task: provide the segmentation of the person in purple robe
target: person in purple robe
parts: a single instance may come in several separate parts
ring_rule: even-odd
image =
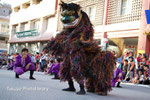
[[[35,69],[35,67],[32,61],[30,56],[28,54],[28,49],[24,48],[24,50],[23,48],[20,56],[19,54],[16,58],[15,62],[14,66],[15,64],[14,71],[16,74],[16,78],[19,78],[19,75],[21,75],[25,72],[30,71],[30,75],[29,79],[35,80],[35,78],[33,76]]]
[[[55,66],[52,67],[52,74],[54,74],[54,78],[52,79],[59,79],[59,73],[61,65],[61,60],[62,62],[61,58],[57,58]]]
[[[14,66],[14,62],[13,59],[9,59],[8,61],[8,65],[7,70],[13,70]]]
[[[52,70],[55,65],[55,64],[54,60],[50,60],[51,65],[50,66],[49,71],[48,69],[48,74],[52,74]]]
[[[114,67],[113,78],[111,84],[112,87],[115,87],[116,82],[117,84],[117,87],[121,87],[120,84],[120,83],[123,79],[123,74],[122,70],[118,68],[115,66],[114,65],[115,69]],[[118,82],[119,83],[117,83],[117,82]]]

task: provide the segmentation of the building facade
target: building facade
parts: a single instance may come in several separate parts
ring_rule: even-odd
[[[57,31],[57,26],[58,14],[57,12],[58,0],[18,0],[18,3],[14,4],[12,8],[13,9],[12,12],[10,19],[10,30],[9,49],[9,53],[20,53],[22,48],[28,48],[30,52],[34,54],[37,52],[42,52],[43,47],[44,47],[51,38],[56,35]]]
[[[150,48],[150,41],[145,34],[144,36],[143,33],[147,26],[145,14],[145,10],[146,10],[150,9],[150,0],[63,0],[66,2],[71,2],[73,1],[81,5],[83,11],[84,11],[88,14],[91,21],[94,27],[95,31],[94,38],[99,40],[107,38],[110,39],[115,39],[115,41],[118,41],[118,45],[120,42],[124,48],[134,51],[135,54],[140,53],[145,53],[149,54]],[[60,30],[62,27],[62,25],[60,23],[58,27]]]
[[[118,46],[120,44],[124,48],[134,51],[135,54],[140,53],[145,53],[149,54],[150,49],[150,41],[147,36],[143,34],[143,33],[147,27],[146,19],[145,14],[145,10],[146,10],[150,9],[150,0],[63,0],[63,1],[68,3],[70,2],[74,2],[78,4],[82,7],[82,10],[86,12],[88,15],[92,23],[95,30],[94,37],[94,38],[98,40],[102,40],[108,38],[109,40],[113,39],[118,42]],[[17,4],[13,6],[13,10],[11,16],[10,29],[9,52],[12,53],[18,52],[20,53],[21,48],[25,47],[30,49],[29,50],[33,53],[38,52],[41,52],[43,48],[47,42],[51,37],[56,35],[56,33],[62,30],[63,26],[60,20],[61,16],[60,13],[59,4],[60,0],[22,0]]]
[[[8,4],[4,3],[0,1],[0,55],[3,53],[7,53],[7,45],[9,37],[9,20],[10,22],[9,16],[11,12],[11,6]]]

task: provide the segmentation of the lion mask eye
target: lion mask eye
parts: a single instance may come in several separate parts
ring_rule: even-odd
[[[69,11],[66,13],[70,16],[74,15],[75,13],[75,11]]]
[[[63,17],[67,14],[67,10],[63,10],[61,14]]]
[[[67,15],[70,16],[74,15],[75,13],[75,11],[73,11],[63,10],[61,14],[63,17]]]

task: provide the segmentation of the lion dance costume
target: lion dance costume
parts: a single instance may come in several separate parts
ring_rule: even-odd
[[[67,4],[67,3],[62,2],[60,5],[62,10],[61,14],[62,18],[61,20],[64,26],[63,31],[56,35],[56,37],[51,39],[47,45],[43,50],[43,51],[52,53],[53,55],[60,56],[63,58],[63,63],[61,67],[60,74],[61,81],[68,81],[69,87],[70,88],[64,89],[62,90],[67,91],[75,91],[75,90],[72,79],[74,79],[78,82],[80,86],[80,91],[76,93],[79,94],[85,94],[84,83],[86,83],[86,87],[88,92],[94,92],[101,95],[107,95],[107,92],[111,90],[111,81],[113,73],[114,57],[110,52],[102,51],[97,42],[93,40],[93,35],[94,31],[91,23],[87,15],[84,11],[80,10],[81,9],[79,5],[72,3]]]

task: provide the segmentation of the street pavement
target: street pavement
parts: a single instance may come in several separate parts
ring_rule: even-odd
[[[107,96],[102,96],[91,93],[87,93],[86,95],[76,95],[76,93],[74,92],[65,92],[60,89],[62,89],[68,87],[67,83],[65,82],[60,82],[59,80],[55,80],[51,79],[53,76],[43,74],[45,73],[37,72],[33,76],[37,79],[35,80],[29,80],[29,72],[26,73],[20,76],[20,79],[17,79],[13,76],[15,76],[15,73],[13,71],[9,71],[2,69],[0,69],[0,100],[150,100],[150,86],[138,85],[126,84],[122,84],[120,85],[124,88],[113,88],[113,90],[107,94],[109,95]],[[77,83],[75,83],[75,86],[78,92],[79,88],[79,87]]]

